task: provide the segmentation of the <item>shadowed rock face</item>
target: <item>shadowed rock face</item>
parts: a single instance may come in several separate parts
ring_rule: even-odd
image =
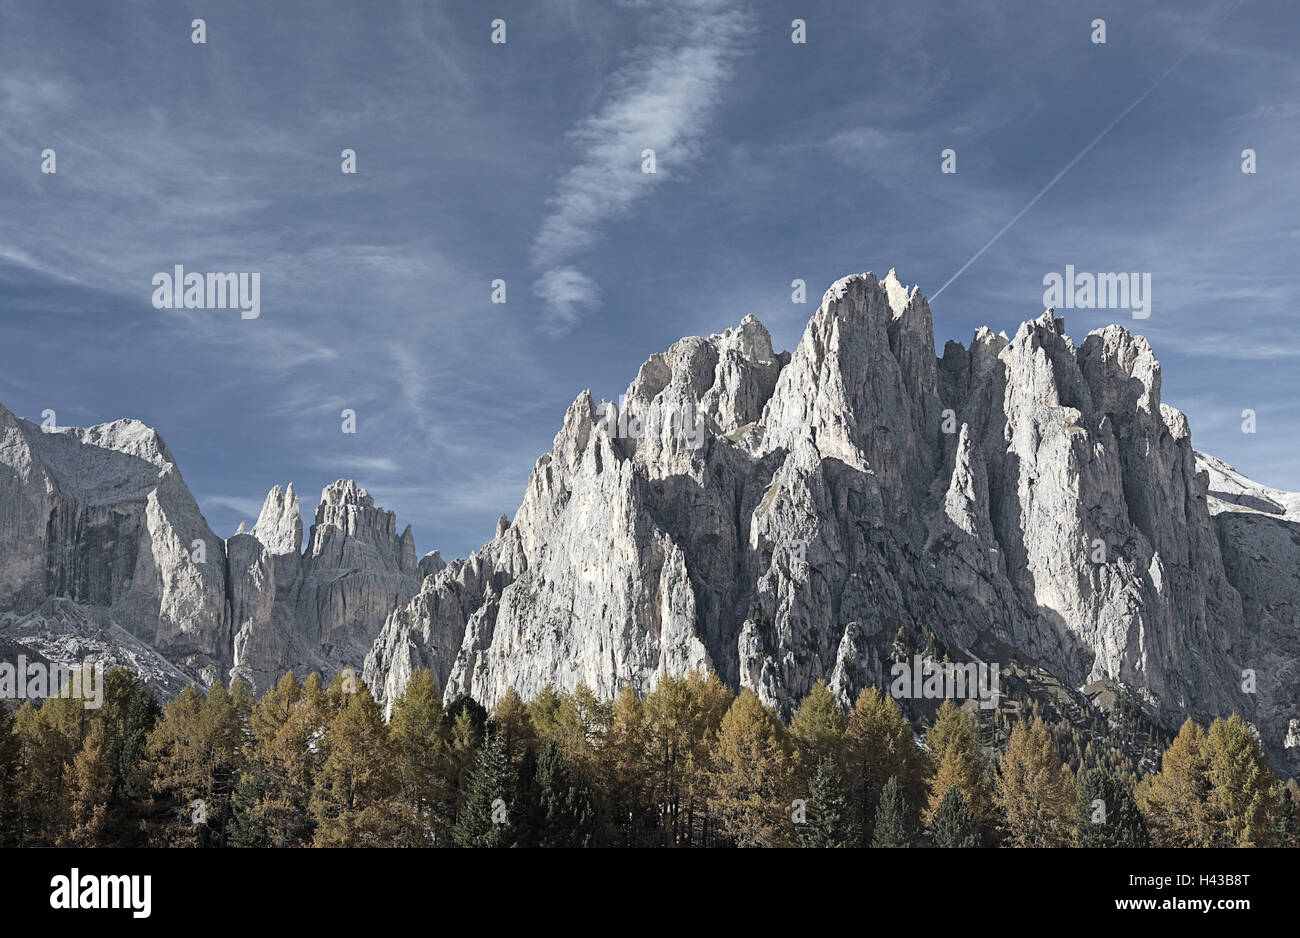
[[[1299,656],[1293,649],[1263,665],[1259,629],[1250,622],[1252,584],[1224,559],[1224,520],[1215,521],[1185,417],[1160,401],[1160,368],[1145,340],[1113,325],[1075,345],[1050,310],[1009,337],[981,328],[968,348],[951,341],[937,360],[929,304],[892,273],[882,281],[866,273],[833,284],[792,355],[775,355],[764,327],[751,317],[723,335],[686,339],[648,360],[626,392],[622,411],[640,417],[640,433],[629,433],[584,391],[570,407],[551,450],[537,462],[515,520],[479,551],[427,578],[418,596],[390,617],[366,661],[366,680],[391,701],[416,667],[430,667],[449,693],[465,691],[491,705],[512,686],[527,697],[548,683],[571,687],[582,681],[606,697],[627,683],[644,692],[664,673],[704,665],[786,712],[820,678],[846,702],[866,683],[879,680],[897,634],[936,637],[968,658],[998,661],[996,649],[1010,647],[1078,687],[1103,679],[1116,682],[1167,722],[1239,712],[1257,721],[1277,760],[1292,716],[1300,715],[1296,681],[1278,680],[1255,696],[1241,693],[1241,670],[1258,666],[1283,679]],[[702,414],[707,432],[697,446],[680,431],[684,413]]]
[[[952,341],[936,359],[929,304],[891,274],[844,277],[828,290],[794,353],[774,353],[767,330],[751,316],[720,335],[684,339],[644,364],[614,409],[584,392],[570,405],[551,449],[538,460],[513,520],[502,516],[494,539],[466,559],[417,558],[410,533],[351,481],[325,487],[304,547],[301,508],[292,486],[271,490],[255,526],[222,542],[209,531],[158,434],[134,421],[47,432],[0,409],[0,635],[45,654],[71,657],[97,647],[152,673],[158,686],[237,673],[263,689],[288,669],[330,672],[364,660],[366,682],[391,703],[417,668],[430,668],[448,695],[466,691],[490,706],[512,687],[527,697],[549,684],[613,695],[625,684],[646,691],[664,674],[707,667],[785,712],[820,678],[846,703],[885,673],[899,637],[918,648],[931,632],[953,657],[1002,663],[1010,653],[1078,688],[1101,682],[1137,698],[1168,724],[1237,712],[1257,724],[1276,767],[1300,774],[1300,495],[1263,488],[1192,448],[1186,417],[1160,401],[1160,367],[1145,339],[1112,325],[1075,344],[1050,310],[1009,336],[979,329],[968,347]]]
[[[195,673],[207,667],[221,673],[230,664],[230,631],[224,591],[225,559],[220,540],[210,531],[160,436],[136,420],[121,420],[95,427],[46,430],[0,407],[0,611],[19,617],[35,611],[51,596],[106,609],[113,623],[175,663]]]

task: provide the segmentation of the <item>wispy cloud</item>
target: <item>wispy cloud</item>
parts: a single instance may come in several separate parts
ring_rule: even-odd
[[[199,503],[217,505],[234,511],[254,521],[259,515],[264,502],[260,499],[235,495],[217,494],[207,494],[196,496]]]
[[[323,470],[363,474],[367,473],[388,474],[400,471],[402,467],[396,460],[388,457],[371,457],[342,454],[322,454],[313,457],[312,464]]]
[[[566,266],[546,270],[534,284],[534,292],[546,305],[548,312],[543,324],[545,330],[557,336],[566,332],[578,323],[583,309],[594,308],[600,300],[600,290],[595,281],[574,267]]]
[[[601,103],[570,132],[569,139],[580,149],[579,161],[560,177],[531,250],[531,263],[539,275],[533,290],[544,301],[543,328],[550,333],[565,333],[599,302],[600,292],[594,280],[573,265],[580,255],[597,242],[608,223],[623,216],[660,181],[679,177],[704,148],[705,134],[748,30],[744,11],[722,0],[680,0],[654,6],[645,32],[656,38],[634,49],[610,81]],[[642,154],[645,149],[655,150],[655,174],[642,172]]]

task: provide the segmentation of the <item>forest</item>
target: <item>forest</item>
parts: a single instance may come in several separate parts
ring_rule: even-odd
[[[74,696],[0,709],[0,846],[317,847],[1268,847],[1300,845],[1300,785],[1275,777],[1250,725],[1235,715],[1203,727],[1189,719],[1154,759],[1133,755],[1134,732],[1120,713],[1086,734],[1034,706],[1010,714],[945,700],[919,735],[896,701],[876,687],[865,688],[847,711],[820,682],[784,721],[747,689],[735,693],[713,674],[666,676],[643,698],[626,687],[615,700],[600,700],[584,686],[570,692],[547,688],[528,701],[510,691],[491,712],[464,695],[445,702],[429,672],[416,672],[388,715],[353,671],[346,670],[326,685],[319,676],[285,676],[259,699],[240,680],[204,693],[191,685],[163,707],[129,672],[113,668],[105,679],[102,707],[91,709]]]

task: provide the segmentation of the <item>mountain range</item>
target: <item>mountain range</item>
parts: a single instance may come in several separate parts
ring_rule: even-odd
[[[446,696],[464,692],[491,707],[513,688],[526,698],[548,684],[614,696],[624,684],[646,692],[662,674],[707,668],[786,715],[819,679],[847,706],[864,685],[883,684],[901,649],[924,646],[956,662],[998,664],[1033,681],[1057,681],[1093,708],[1129,701],[1163,726],[1239,713],[1256,727],[1279,774],[1300,775],[1300,495],[1265,488],[1194,448],[1187,417],[1161,401],[1161,368],[1146,340],[1114,324],[1073,343],[1052,309],[1008,335],[984,328],[937,354],[928,301],[890,274],[846,276],[827,291],[794,352],[774,352],[767,329],[751,315],[718,335],[686,338],[648,359],[617,403],[576,396],[549,451],[538,459],[514,517],[501,516],[494,538],[470,556],[446,562],[435,552],[417,559],[413,537],[352,480],[326,485],[306,535],[294,486],[272,488],[253,527],[223,539],[210,530],[160,435],[134,419],[85,428],[43,427],[0,408],[0,650],[73,663],[92,657],[131,668],[161,695],[238,676],[264,691],[284,671],[359,669],[377,697],[391,703],[416,669],[429,668]]]

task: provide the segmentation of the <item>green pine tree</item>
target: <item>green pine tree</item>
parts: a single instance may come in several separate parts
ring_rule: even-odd
[[[1112,770],[1093,768],[1087,771],[1081,780],[1077,805],[1076,845],[1080,847],[1139,848],[1148,846],[1148,835],[1145,821],[1131,791]]]
[[[954,785],[948,789],[940,803],[935,815],[933,830],[935,846],[943,848],[974,848],[978,843],[970,817],[965,798],[960,787]]]
[[[510,813],[517,806],[517,780],[515,770],[509,760],[505,742],[501,735],[490,735],[482,746],[466,781],[464,800],[460,807],[452,834],[453,843],[459,847],[509,847],[516,843],[517,833]]]
[[[890,776],[882,790],[875,818],[874,829],[871,846],[878,848],[897,848],[910,846],[904,823],[906,808],[901,786],[896,776]]]
[[[256,809],[265,796],[268,785],[268,774],[258,766],[250,766],[239,778],[232,797],[232,817],[227,829],[227,846],[241,848],[258,848],[271,846],[270,834],[265,816]]]
[[[534,785],[536,795],[537,845],[544,847],[586,847],[592,844],[595,831],[594,807],[590,791],[580,780],[574,779],[566,769],[560,749],[554,741],[547,741],[537,762]]]
[[[825,754],[817,764],[810,784],[805,808],[807,816],[804,824],[799,826],[799,845],[808,848],[844,848],[857,846],[860,836],[848,797],[848,786],[835,758]]]

